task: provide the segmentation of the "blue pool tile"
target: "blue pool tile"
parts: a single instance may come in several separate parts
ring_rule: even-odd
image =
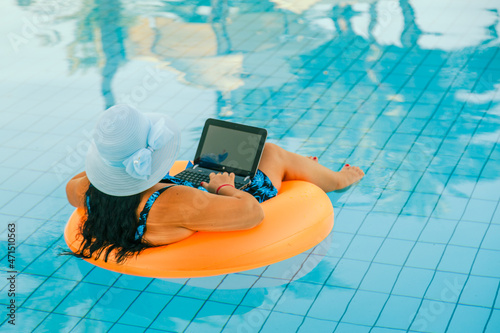
[[[433,217],[445,219],[458,220],[461,218],[465,210],[468,200],[467,198],[458,197],[454,196],[444,196],[444,195],[440,197],[432,216]]]
[[[196,315],[196,317],[190,322],[188,326],[184,332],[189,333],[205,332],[209,333],[211,332],[216,333],[220,332],[222,328],[226,323],[228,319],[227,316],[232,313],[235,309],[237,305],[231,305],[222,303],[207,301]]]
[[[119,324],[114,324],[108,332],[111,333],[141,333],[145,332],[145,327],[127,325]]]
[[[63,239],[59,239],[49,248],[34,260],[23,272],[30,273],[41,275],[50,276],[64,264],[64,263],[70,259],[70,256],[61,255],[61,249],[65,244]]]
[[[388,298],[387,294],[359,290],[354,296],[351,301],[342,320],[347,322],[352,323],[370,326],[374,325],[384,305]]]
[[[100,332],[108,331],[114,323],[103,321],[94,320],[88,319],[83,319],[75,326],[71,332],[74,333]]]
[[[155,309],[155,316],[149,316],[148,321],[155,319],[154,320],[150,327],[156,329],[174,331],[176,332],[183,331],[189,324],[203,305],[204,302],[198,299],[177,296],[163,308],[159,308]],[[126,318],[126,313],[120,322],[127,323],[123,320]],[[145,326],[149,325],[145,320],[143,325],[140,326]],[[137,302],[137,307],[141,306],[142,302]],[[133,324],[134,320],[126,320],[132,324]],[[166,296],[162,295],[160,296],[164,297]]]
[[[366,216],[366,212],[361,211],[357,211],[350,209],[346,208],[341,211],[335,218],[334,230],[337,232],[342,232],[355,233],[363,222]]]
[[[481,244],[481,248],[486,249],[490,249],[500,251],[500,242],[498,241],[500,238],[500,226],[498,225],[490,225],[484,238]]]
[[[402,267],[384,264],[372,263],[363,280],[359,288],[363,290],[381,292],[385,293],[389,293],[392,289]]]
[[[113,286],[116,287],[120,288],[136,290],[141,291],[145,289],[151,282],[153,279],[151,278],[122,274],[114,284]]]
[[[449,175],[435,172],[426,171],[422,176],[419,181],[415,189],[416,192],[424,193],[437,194],[441,194],[444,189],[447,180]]]
[[[389,298],[382,311],[379,318],[376,323],[378,326],[395,328],[404,329],[404,330],[408,329],[414,316],[418,309],[421,301],[417,298],[400,296],[395,295],[391,295]]]
[[[470,271],[477,252],[476,248],[448,245],[438,266],[438,270],[454,272],[468,274]]]
[[[375,262],[396,265],[403,265],[407,258],[415,243],[411,241],[387,238],[385,239],[378,252],[374,259]]]
[[[2,213],[12,215],[21,216],[25,214],[45,198],[43,196],[39,195],[24,193],[20,193],[7,203],[2,209]]]
[[[184,285],[187,279],[160,279],[156,279],[152,279],[154,280],[149,284],[145,290],[146,291],[154,293],[159,293],[171,295],[175,295]]]
[[[81,318],[64,315],[54,313],[50,313],[44,320],[33,332],[68,332],[72,330]]]
[[[410,214],[416,216],[422,216],[426,217],[430,216],[435,207],[436,204],[440,196],[435,194],[422,193],[414,192],[410,197],[403,209],[402,214]]]
[[[404,151],[408,151],[416,138],[416,135],[410,134],[404,134],[396,133],[391,136],[385,147],[387,149]]]
[[[481,173],[481,178],[494,179],[498,178],[498,171],[500,168],[500,160],[489,159],[484,167],[484,168]]]
[[[271,313],[266,322],[262,328],[263,329],[259,332],[272,333],[279,331],[290,332],[296,332],[303,320],[304,317],[285,313],[274,312]]]
[[[332,321],[322,320],[314,318],[307,317],[306,316],[304,320],[298,329],[297,333],[308,333],[312,332],[321,333],[329,333],[333,332],[337,323]]]
[[[400,124],[396,131],[397,133],[406,134],[418,134],[426,123],[428,123],[426,119],[413,118],[407,117]]]
[[[405,191],[411,191],[415,188],[421,177],[423,173],[419,171],[412,171],[408,170],[398,169],[393,175],[387,187],[391,189]]]
[[[385,176],[391,179],[394,169],[404,160],[406,156],[406,152],[386,149],[381,151],[377,157],[374,162],[373,167],[381,168],[380,173],[381,176]]]
[[[463,217],[464,220],[472,221],[483,222],[489,223],[493,215],[497,205],[496,201],[483,200],[475,199],[471,199],[468,204]]]
[[[334,332],[337,333],[366,333],[370,332],[370,326],[351,324],[353,323],[348,323],[340,322],[337,326]]]
[[[488,227],[488,225],[483,223],[476,223],[472,222],[460,221],[457,226],[453,235],[450,241],[450,244],[465,246],[474,247],[478,247],[481,242]]]
[[[445,332],[450,319],[452,316],[455,304],[440,301],[430,300],[423,300],[423,301],[410,327],[411,332]]]
[[[86,316],[87,318],[99,320],[116,321],[120,318],[130,305],[138,296],[140,292],[125,289],[117,288],[112,288],[106,291],[106,292],[93,307]]]
[[[121,274],[98,267],[94,267],[90,272],[83,280],[85,282],[110,286],[119,278]]]
[[[389,237],[397,239],[401,239],[413,241],[417,240],[419,236],[427,221],[428,218],[411,215],[399,215],[399,216],[389,234]]]
[[[40,172],[29,170],[23,170],[20,172],[14,173],[13,175],[4,181],[0,185],[0,189],[11,191],[20,191],[25,189],[29,185],[42,175],[42,172]],[[46,193],[40,193],[45,195]]]
[[[440,151],[432,160],[430,164],[427,169],[427,171],[435,173],[439,173],[448,176],[452,173],[460,157],[461,156],[442,155]]]
[[[54,312],[56,313],[82,317],[85,315],[106,291],[107,287],[101,285],[97,285],[83,282],[80,282],[64,299],[55,309]]]
[[[496,201],[500,200],[500,192],[498,190],[500,183],[498,180],[479,178],[475,185],[474,190],[471,197],[475,199],[492,200]]]
[[[383,115],[378,117],[371,127],[372,130],[394,132],[395,129],[398,128],[401,123],[403,119],[402,117],[390,116],[385,116]]]
[[[496,300],[494,306],[494,308],[499,309],[500,309],[500,286],[499,289],[497,292]]]
[[[40,285],[36,291],[32,292],[30,296],[23,305],[23,307],[39,310],[47,311],[51,311],[56,308],[63,299],[73,290],[77,283],[76,281],[73,281],[51,277],[49,277],[44,283]]]
[[[300,315],[305,315],[314,301],[321,289],[321,286],[315,284],[305,283],[295,281],[288,285],[288,287],[283,294],[280,299],[277,303],[274,309],[276,311],[293,314]]]
[[[393,225],[397,218],[397,214],[383,213],[373,212],[367,215],[357,233],[361,235],[366,235],[384,237],[389,231]]]
[[[83,260],[72,257],[66,261],[63,265],[59,267],[53,275],[55,277],[74,280],[77,281],[81,281],[90,271],[94,266],[90,264]]]
[[[482,169],[484,165],[484,161],[485,160],[472,158],[462,157],[456,167],[454,174],[461,175],[469,176],[473,176],[475,177],[479,176]]]
[[[10,297],[9,294],[13,292],[15,295],[16,306],[20,306],[45,280],[45,277],[27,274],[12,274],[7,272],[1,276],[7,283],[1,291],[5,298],[2,298],[2,302],[9,302]]]
[[[284,291],[285,287],[281,285],[283,282],[276,279],[268,278],[260,278],[248,291],[241,303],[241,305],[256,307],[261,307],[261,308],[270,310],[274,306],[281,296]]]
[[[497,205],[497,210],[495,212],[494,217],[493,215],[491,223],[496,224],[500,224],[500,208],[499,210]],[[500,204],[499,205],[500,207]]]
[[[425,298],[428,299],[443,301],[451,303],[457,302],[467,280],[467,275],[463,274],[444,272],[437,271],[434,276],[432,281],[429,286],[425,294]]]
[[[458,222],[454,220],[439,219],[435,218],[430,218],[427,223],[421,234],[420,233],[419,241],[431,243],[440,243],[447,244],[451,238],[453,234]]]
[[[53,221],[47,221],[31,235],[26,239],[25,244],[31,244],[35,245],[48,247],[52,245],[56,241],[60,238],[64,231],[64,223]]]
[[[339,200],[336,204],[338,205],[341,204],[347,206],[357,206],[359,211],[368,211],[372,209],[376,202],[378,197],[382,190],[361,186],[356,186],[345,190],[348,194],[341,196]]]
[[[339,287],[354,288],[358,288],[361,282],[369,267],[369,263],[364,261],[353,260],[344,258],[339,261],[335,269],[328,280],[327,280],[326,284]]]
[[[421,242],[417,242],[411,252],[406,263],[407,266],[422,268],[435,269],[437,266],[440,260],[446,246],[439,244],[425,243]]]
[[[496,310],[496,309],[492,311],[491,317],[490,317],[484,332],[487,333],[494,333],[499,331],[500,329],[500,310]]]
[[[500,251],[488,250],[484,249],[480,249],[478,253],[472,269],[471,274],[492,277],[496,277],[500,276]]]
[[[217,276],[213,277],[210,277],[188,280],[181,290],[177,294],[181,296],[186,296],[191,297],[189,296],[195,295],[194,297],[201,299],[207,299],[213,291],[215,289],[219,286],[222,281],[224,277],[222,276]]]
[[[338,232],[334,230],[331,234],[331,244],[329,248],[322,247],[317,247],[313,250],[313,254],[325,255],[335,257],[342,257],[352,240],[355,235],[348,233]]]
[[[42,200],[25,214],[25,216],[30,217],[36,218],[47,219],[53,218],[56,213],[61,209],[67,206],[67,200],[65,199],[53,197],[46,197]]]
[[[45,247],[25,244],[22,244],[16,247],[16,254],[14,264],[16,271],[22,271],[28,266],[38,257],[45,251],[47,250]],[[0,263],[0,267],[4,270],[12,270],[11,266],[7,260],[5,260]]]
[[[14,197],[18,195],[18,192],[4,190],[0,190],[0,207],[2,207],[12,200]],[[2,211],[3,213],[3,208]]]
[[[455,162],[453,166],[455,168],[460,159],[463,152],[468,144],[468,140],[464,139],[449,137],[444,139],[440,148],[438,151],[438,155],[445,155],[454,156],[457,158],[451,160]],[[450,158],[447,156],[443,156],[443,158]],[[470,174],[464,173],[459,174],[470,175]]]
[[[391,328],[381,327],[373,327],[373,329],[369,331],[372,333],[401,333],[408,332],[405,330],[400,330]]]
[[[210,301],[217,301],[225,303],[235,304],[239,304],[245,295],[247,290],[256,282],[257,278],[254,276],[250,276],[239,274],[233,274],[227,276],[224,280],[210,296]]]
[[[118,321],[119,323],[144,327],[149,326],[162,310],[165,306],[171,300],[171,296],[168,296],[161,294],[142,292],[128,308]],[[148,304],[147,308],[143,304]]]
[[[302,266],[304,266],[307,261],[308,257],[308,253],[303,253],[298,255],[274,264],[268,266],[266,270],[262,273],[262,277],[265,277],[278,279],[288,281],[295,277],[300,271]]]
[[[32,332],[50,313],[43,311],[39,311],[23,308],[18,308],[16,311],[16,316],[15,325],[9,324],[8,321],[4,321],[0,328],[4,332],[10,332],[14,333],[25,332]],[[4,320],[4,318],[1,319]]]
[[[491,310],[483,308],[464,305],[459,304],[456,309],[450,322],[448,327],[449,331],[454,332],[460,333],[477,332],[481,332],[485,327]]]
[[[480,277],[471,275],[467,281],[460,298],[459,303],[462,304],[480,306],[490,308],[492,307],[495,299],[495,291],[498,290],[499,282],[498,278],[493,279],[493,278]]]
[[[242,332],[255,332],[259,330],[269,316],[270,312],[266,310],[259,308],[254,308],[243,306],[238,306],[226,324],[222,331],[223,333]]]
[[[351,289],[325,286],[321,291],[315,300],[308,314],[308,317],[327,320],[338,321],[342,316],[349,303],[354,295],[355,290]],[[335,299],[335,303],[331,301]]]
[[[401,169],[418,171],[423,172],[425,171],[432,161],[433,158],[433,154],[422,150],[422,148],[413,146],[402,163],[400,167]]]
[[[449,179],[442,194],[450,196],[456,196],[468,198],[473,193],[475,183],[477,178],[476,177],[472,177],[460,175],[452,175]]]
[[[385,146],[392,134],[388,132],[384,132],[370,131],[359,141],[358,146],[374,149],[374,148],[381,149]]]
[[[313,259],[318,264],[303,276],[299,278],[301,282],[306,282],[318,284],[324,284],[329,277],[332,271],[338,263],[339,260],[340,259],[326,256],[319,256],[311,255],[314,256]]]
[[[398,295],[415,297],[422,298],[429,285],[434,275],[434,271],[426,269],[422,269],[409,267],[403,267],[399,276],[396,282],[392,293]]]
[[[374,257],[383,241],[384,238],[359,235],[356,235],[353,239],[347,250],[344,255],[345,258],[351,259],[371,261]]]
[[[382,193],[378,199],[374,208],[372,209],[375,211],[399,214],[406,203],[411,193],[412,192],[385,189]]]

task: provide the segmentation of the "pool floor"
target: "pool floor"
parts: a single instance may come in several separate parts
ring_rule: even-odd
[[[21,0],[1,2],[0,77],[0,299],[2,332],[254,332],[347,333],[370,332],[500,332],[500,2],[493,0],[408,0],[324,1],[314,0],[234,1]],[[367,176],[346,191],[328,193],[336,211],[333,232],[318,246],[289,260],[249,271],[214,277],[186,279],[157,279],[118,274],[71,257],[57,255],[67,248],[63,236],[64,226],[73,210],[65,198],[65,183],[82,169],[95,120],[106,108],[117,103],[127,103],[147,112],[160,112],[172,116],[182,129],[181,159],[192,159],[205,119],[216,118],[267,128],[268,140],[299,154],[319,157],[319,162],[336,171],[346,163],[362,167]]]

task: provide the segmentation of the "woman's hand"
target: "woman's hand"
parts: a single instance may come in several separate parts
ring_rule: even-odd
[[[217,189],[221,186],[227,184],[232,185],[230,186],[234,187],[234,183],[235,175],[234,173],[229,174],[226,172],[222,173],[212,173],[209,175],[210,179],[209,183],[203,182],[201,184],[208,192],[212,193],[216,193]]]

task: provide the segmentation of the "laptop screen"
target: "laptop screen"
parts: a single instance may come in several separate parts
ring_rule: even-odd
[[[234,172],[243,176],[249,175],[253,176],[255,172],[260,159],[264,142],[267,135],[266,131],[250,127],[232,123],[218,121],[214,123],[208,123],[203,134],[197,154],[197,163],[204,167],[211,168],[222,171]]]

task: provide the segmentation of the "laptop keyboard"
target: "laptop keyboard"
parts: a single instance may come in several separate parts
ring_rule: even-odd
[[[201,182],[206,182],[207,184],[210,180],[209,176],[204,174],[200,172],[194,171],[187,169],[176,175],[175,177],[178,178],[185,180],[191,183],[196,186],[200,186]],[[235,188],[239,188],[243,187],[245,183],[235,182]]]

